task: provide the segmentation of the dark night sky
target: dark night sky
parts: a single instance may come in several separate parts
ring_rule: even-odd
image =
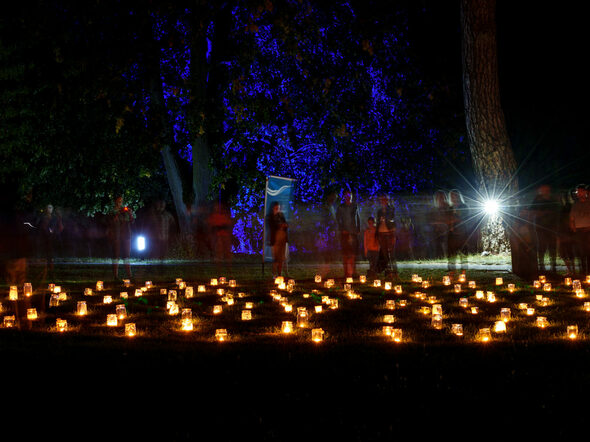
[[[558,187],[569,187],[579,182],[590,182],[590,175],[580,159],[590,160],[586,140],[582,138],[583,118],[582,108],[586,97],[584,44],[585,17],[578,2],[538,2],[527,0],[498,0],[497,7],[498,50],[501,97],[510,137],[517,159],[522,166],[520,177],[521,189],[540,180],[549,182]],[[422,1],[425,9],[410,16],[410,31],[421,35],[418,41],[425,65],[433,74],[445,76],[461,97],[461,64],[460,53],[461,37],[458,1]]]

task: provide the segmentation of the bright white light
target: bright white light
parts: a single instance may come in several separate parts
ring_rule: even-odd
[[[497,214],[499,210],[499,204],[497,200],[493,199],[489,200],[484,201],[483,206],[485,213],[491,216]]]
[[[138,251],[142,251],[145,250],[146,246],[146,241],[144,236],[138,236],[137,239],[137,249]]]

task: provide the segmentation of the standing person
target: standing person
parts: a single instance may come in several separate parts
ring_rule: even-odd
[[[153,242],[153,246],[152,257],[162,262],[166,257],[170,241],[170,234],[174,225],[175,220],[172,214],[166,210],[166,202],[163,200],[157,200],[154,204],[150,213],[149,218],[151,239]]]
[[[576,187],[576,196],[577,200],[573,203],[570,214],[570,226],[576,242],[580,259],[580,271],[582,276],[587,275],[589,270],[590,258],[590,202],[588,190],[584,184],[581,184]]]
[[[208,224],[212,237],[214,257],[217,267],[218,273],[231,271],[232,255],[232,235],[233,225],[230,212],[226,205],[218,201],[214,207],[208,218]]]
[[[434,252],[434,258],[447,258],[448,234],[450,219],[450,208],[446,193],[441,190],[437,190],[434,195],[433,202],[434,206],[434,210],[431,223],[433,228]]]
[[[459,256],[460,262],[460,269],[461,273],[465,273],[467,269],[466,259],[467,251],[467,245],[469,233],[467,228],[467,224],[469,216],[467,207],[464,203],[461,193],[457,190],[453,190],[449,192],[450,209],[447,252],[448,254],[448,269],[452,274],[455,270],[457,256]]]
[[[562,194],[561,199],[561,209],[559,214],[558,239],[558,251],[566,266],[567,276],[573,276],[575,273],[575,240],[573,231],[571,230],[570,221],[570,216],[573,200],[571,193],[574,191]]]
[[[327,276],[330,272],[331,265],[335,259],[335,255],[337,247],[336,233],[337,229],[336,210],[335,203],[337,196],[337,192],[331,192],[326,196],[326,200],[321,209],[321,216],[317,226],[317,233],[316,245],[321,257],[320,272],[323,277]]]
[[[357,205],[352,202],[352,194],[349,190],[345,190],[343,194],[342,202],[337,210],[336,216],[340,237],[344,271],[344,278],[351,277],[355,274],[355,262],[358,249],[358,236],[360,232],[360,220],[359,211]]]
[[[364,248],[364,252],[365,256],[369,262],[368,278],[374,278],[377,274],[377,268],[379,257],[379,244],[377,238],[377,231],[375,225],[375,221],[373,217],[369,217],[367,220],[367,227],[364,231],[363,242]]]
[[[135,219],[133,212],[129,207],[123,205],[123,197],[119,195],[115,197],[113,206],[108,213],[108,228],[107,235],[111,246],[112,254],[112,268],[115,281],[119,280],[119,275],[118,270],[120,257],[124,260],[125,268],[128,278],[132,277],[129,259],[131,246],[131,225]]]
[[[545,253],[549,254],[551,269],[552,274],[556,272],[557,240],[557,233],[559,222],[559,206],[558,202],[553,196],[549,185],[544,184],[537,189],[537,193],[531,204],[530,211],[535,232],[536,237],[537,259],[539,272],[545,273]]]
[[[287,243],[288,243],[288,225],[281,209],[278,201],[274,201],[271,205],[270,212],[267,216],[267,223],[269,230],[269,238],[272,249],[273,262],[272,266],[273,280],[278,276],[282,276],[282,272],[285,259]]]
[[[53,205],[48,204],[42,213],[38,223],[38,229],[42,252],[45,259],[45,265],[42,279],[44,280],[48,277],[53,279],[54,262],[53,264],[54,252],[54,243],[56,236],[60,234],[63,230],[63,223],[60,215],[54,211]]]
[[[393,277],[397,278],[397,266],[395,256],[396,233],[395,214],[395,210],[387,195],[380,196],[380,206],[377,212],[376,219],[376,234],[379,245],[379,262],[381,267],[378,271],[385,270],[385,277]]]

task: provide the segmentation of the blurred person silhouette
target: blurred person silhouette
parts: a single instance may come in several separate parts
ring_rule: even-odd
[[[590,201],[588,187],[584,184],[579,184],[576,188],[575,192],[576,196],[576,200],[571,207],[570,216],[570,226],[572,230],[577,247],[580,261],[580,273],[582,277],[588,274],[590,261]]]
[[[151,257],[160,261],[160,264],[162,264],[167,255],[172,231],[175,226],[175,218],[166,208],[166,203],[162,198],[154,202],[148,214],[148,225],[149,237],[152,243]]]
[[[320,219],[316,227],[317,229],[316,246],[320,255],[320,274],[324,277],[330,273],[331,267],[335,259],[337,251],[337,232],[338,228],[336,216],[336,208],[335,203],[337,196],[337,192],[328,192],[324,203],[321,207],[321,214]]]
[[[379,244],[379,265],[378,272],[385,271],[385,278],[397,278],[398,274],[395,254],[396,238],[395,207],[391,203],[388,195],[384,194],[379,197],[380,206],[375,217],[376,221],[376,237]]]
[[[132,234],[131,226],[135,219],[135,215],[129,207],[123,205],[123,199],[122,195],[117,195],[114,199],[113,206],[109,211],[107,215],[107,236],[111,247],[112,265],[113,274],[115,281],[119,281],[119,260],[123,259],[126,272],[129,279],[132,278],[130,263],[131,238]]]
[[[358,236],[360,232],[360,217],[358,207],[353,201],[351,190],[346,189],[343,193],[341,204],[338,206],[336,214],[337,223],[340,236],[340,242],[343,262],[344,274],[345,278],[355,276],[356,258],[358,250]]]
[[[549,254],[551,269],[552,274],[556,272],[557,242],[557,233],[559,222],[559,202],[552,196],[551,186],[544,184],[538,187],[538,188],[529,210],[535,233],[536,239],[537,263],[539,272],[545,273],[545,253]]]
[[[434,194],[433,199],[433,205],[434,209],[432,215],[431,221],[433,233],[434,249],[434,258],[447,258],[448,249],[448,237],[451,211],[447,196],[445,192],[441,190],[437,190]]]
[[[282,276],[283,266],[285,261],[286,249],[288,242],[288,225],[285,218],[278,201],[274,201],[271,205],[269,214],[267,216],[267,223],[269,230],[269,239],[272,250],[273,262],[272,267],[273,279],[278,276]]]
[[[64,228],[61,215],[51,204],[47,204],[41,213],[37,222],[40,245],[42,255],[45,261],[41,280],[44,281],[48,278],[53,279],[54,277],[54,263],[55,243],[57,238],[62,232]]]
[[[575,189],[568,191],[561,194],[561,209],[559,213],[559,220],[557,237],[558,239],[558,251],[559,255],[563,260],[566,267],[566,276],[571,276],[575,275],[575,259],[576,255],[575,250],[575,242],[574,233],[571,228],[570,221],[570,214],[574,198],[573,196]]]
[[[230,211],[224,203],[219,201],[214,204],[213,209],[209,215],[207,221],[209,230],[212,236],[212,247],[214,254],[214,258],[219,276],[223,274],[231,271],[232,259],[232,238],[233,224]]]
[[[467,221],[469,217],[468,209],[464,202],[463,197],[459,190],[454,189],[449,192],[449,200],[450,204],[449,211],[449,226],[447,239],[448,267],[449,272],[453,274],[456,269],[456,265],[457,257],[459,257],[461,273],[465,273],[467,269],[467,246],[469,233]]]
[[[377,239],[377,231],[375,225],[375,221],[373,217],[369,217],[367,220],[367,226],[363,233],[363,242],[364,254],[369,263],[369,269],[367,275],[368,278],[374,279],[377,275],[377,269],[379,257],[379,243]]]

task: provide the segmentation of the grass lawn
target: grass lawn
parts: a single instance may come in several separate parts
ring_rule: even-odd
[[[212,263],[180,263],[159,267],[135,264],[132,285],[126,288],[109,280],[110,263],[57,264],[54,282],[67,293],[65,300],[50,308],[47,283],[35,282],[32,298],[8,301],[8,287],[1,287],[2,317],[37,307],[38,320],[20,319],[21,328],[0,328],[0,351],[4,426],[30,434],[79,436],[74,424],[79,419],[88,434],[121,441],[124,436],[166,440],[241,440],[247,436],[262,440],[405,440],[419,436],[453,435],[462,439],[506,436],[569,436],[586,424],[586,401],[590,388],[590,314],[582,307],[590,298],[578,297],[559,275],[549,279],[553,291],[545,292],[505,271],[471,270],[466,279],[477,281],[475,290],[462,283],[460,294],[441,282],[446,271],[425,263],[400,268],[401,294],[355,280],[351,287],[360,298],[351,300],[335,267],[333,288],[313,281],[318,266],[306,262],[290,266],[288,276],[296,280],[292,291],[279,290],[257,263],[237,262],[225,277],[238,283],[220,295],[209,279],[221,276]],[[279,332],[283,320],[297,322],[296,307],[305,307],[310,314],[309,324],[288,335]],[[116,304],[125,304],[127,317],[115,327],[106,326],[107,314],[115,313]],[[502,308],[511,309],[506,332],[493,332]],[[191,308],[193,331],[181,331],[181,309]],[[382,332],[385,325],[403,330],[403,342],[396,343]],[[171,316],[166,308],[171,289],[176,290],[179,315]],[[431,325],[434,304],[442,307],[442,328]],[[86,297],[84,288],[95,288],[96,280],[105,280],[105,290]],[[180,277],[196,291],[191,299],[175,282]],[[137,326],[138,336],[126,338],[123,324],[132,322]],[[580,334],[576,340],[567,339],[566,327],[576,323]],[[323,328],[324,342],[311,342],[311,329]],[[224,342],[215,341],[215,329],[227,329],[230,338]],[[491,340],[485,344],[477,339],[482,328],[491,328]],[[56,329],[56,318],[67,319],[68,330],[60,334]],[[88,313],[82,317],[76,314],[78,301],[86,301]],[[134,291],[150,280],[155,286],[136,297]],[[33,423],[26,428],[14,424],[24,413]],[[431,283],[427,289],[411,280],[414,273]],[[457,322],[463,325],[464,336],[455,336],[450,327]],[[537,316],[546,316],[549,326],[542,329],[535,325]],[[251,310],[252,320],[242,320],[242,310]],[[113,304],[103,304],[104,294],[113,296]],[[222,305],[222,313],[213,314],[213,305]],[[536,311],[529,315],[521,306],[525,304]],[[197,285],[206,285],[206,293],[197,293]],[[284,311],[286,302],[294,306],[291,313]],[[509,283],[516,284],[513,294],[506,289]],[[467,298],[468,307],[461,306],[458,299]],[[495,286],[497,276],[503,277],[503,285]],[[476,297],[477,290],[483,290],[484,299]],[[128,299],[121,298],[120,292],[128,291]],[[487,292],[494,292],[495,300],[488,298]]]

